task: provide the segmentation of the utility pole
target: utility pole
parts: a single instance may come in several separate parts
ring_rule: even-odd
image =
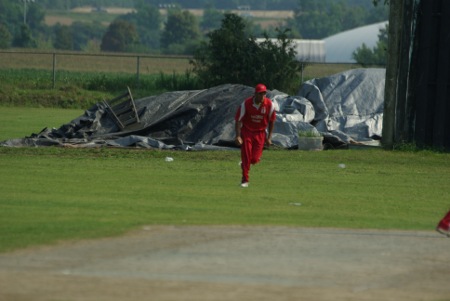
[[[24,5],[24,11],[23,9],[24,13],[23,18],[24,25],[26,25],[26,20],[27,4],[29,2],[33,2],[36,0],[22,0]]]

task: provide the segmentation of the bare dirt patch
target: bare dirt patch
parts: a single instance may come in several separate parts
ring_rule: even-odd
[[[45,19],[45,24],[49,26],[52,26],[59,23],[59,24],[64,25],[70,25],[73,23],[73,19],[69,17],[57,16],[46,16]]]
[[[230,12],[245,17],[257,19],[256,23],[261,25],[264,28],[281,26],[285,24],[287,19],[294,17],[294,11],[262,11],[248,10],[250,11],[242,10],[233,10],[231,11],[222,11],[225,12]],[[45,23],[50,26],[59,23],[63,25],[70,25],[74,22],[74,18],[63,16],[51,15],[45,17]],[[112,15],[122,15],[135,12],[135,9],[131,8],[110,7],[106,7],[103,12]],[[83,6],[71,9],[71,13],[83,14],[98,13],[92,6]],[[197,17],[202,17],[204,13],[204,9],[185,9]],[[168,12],[167,9],[159,9],[161,15],[166,16]],[[103,25],[108,26],[108,23],[104,22]]]
[[[219,300],[300,300],[354,300],[449,300],[450,259],[448,252],[450,240],[434,232],[316,229],[277,227],[190,227],[150,226],[118,238],[74,242],[13,252],[0,255],[0,300]]]

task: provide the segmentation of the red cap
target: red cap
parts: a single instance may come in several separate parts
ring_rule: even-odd
[[[266,86],[263,84],[259,84],[257,85],[256,85],[255,89],[255,93],[257,93],[266,92],[267,90]]]

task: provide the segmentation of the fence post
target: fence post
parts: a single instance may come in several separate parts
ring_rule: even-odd
[[[140,87],[140,56],[137,56],[137,67],[136,65],[137,71],[136,73],[137,77],[137,89],[141,88]]]
[[[52,89],[54,89],[56,84],[56,53],[53,53],[52,68]]]

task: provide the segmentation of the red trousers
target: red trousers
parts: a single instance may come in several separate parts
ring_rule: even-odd
[[[450,229],[450,210],[440,221],[438,225],[438,227],[439,227],[447,231],[449,231]]]
[[[249,131],[244,126],[241,130],[241,138],[243,139],[243,143],[241,146],[241,154],[242,182],[249,182],[249,173],[251,164],[256,164],[259,162],[262,155],[266,137],[266,133],[265,130],[259,131]]]

